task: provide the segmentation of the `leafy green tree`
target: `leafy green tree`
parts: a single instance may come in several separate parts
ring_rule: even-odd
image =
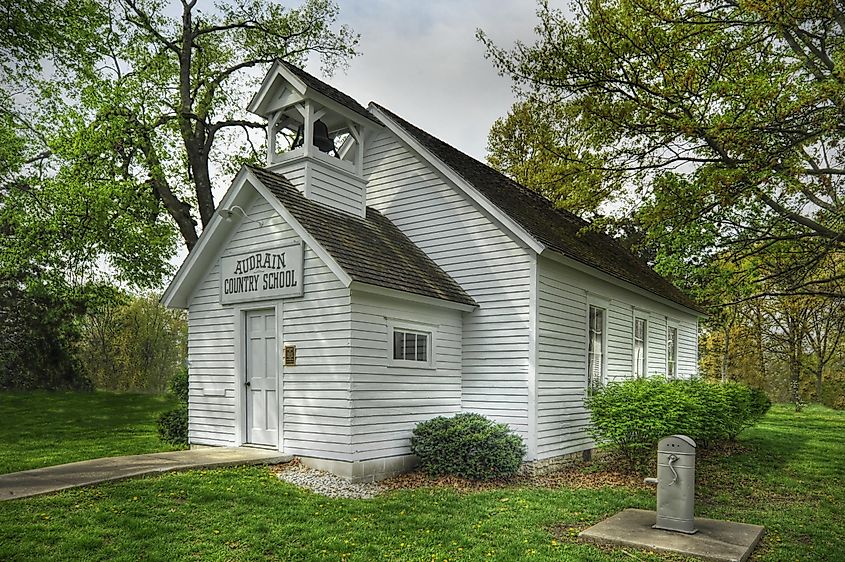
[[[556,104],[545,104],[537,100],[528,99],[515,104],[506,118],[499,119],[494,123],[488,136],[488,161],[491,166],[511,177],[523,185],[541,193],[560,207],[590,218],[599,217],[601,205],[613,195],[601,189],[601,174],[596,174],[597,162],[587,165],[581,159],[590,160],[591,156],[584,153],[582,143],[576,138],[577,130],[570,128],[566,108]],[[562,154],[561,150],[567,150],[569,154]]]
[[[232,159],[255,158],[247,132],[263,126],[244,117],[241,109],[261,77],[261,67],[278,57],[301,63],[314,54],[330,70],[353,54],[357,38],[346,26],[335,25],[338,9],[331,0],[306,0],[300,7],[289,9],[274,1],[246,0],[212,6],[191,0],[178,2],[179,15],[173,15],[174,4],[158,0],[34,0],[0,5],[0,227],[0,280],[9,288],[3,310],[36,310],[29,303],[64,303],[60,322],[43,322],[32,314],[9,314],[4,320],[17,319],[3,331],[4,338],[18,333],[39,334],[40,340],[60,342],[63,356],[70,358],[81,318],[98,303],[84,301],[106,283],[137,291],[161,286],[179,237],[189,249],[213,215],[212,169],[225,174]],[[14,356],[20,358],[50,348],[35,346]],[[13,377],[18,363],[6,362]],[[78,366],[65,364],[68,373]]]
[[[261,0],[244,0],[203,10],[196,0],[182,0],[180,16],[172,17],[167,14],[168,5],[160,0],[118,0],[103,7],[111,13],[102,38],[107,56],[68,78],[77,96],[60,97],[61,88],[41,86],[42,110],[61,123],[55,143],[61,148],[61,155],[77,176],[91,180],[105,178],[126,192],[153,199],[177,226],[182,239],[189,250],[197,241],[200,225],[207,226],[215,210],[211,170],[229,171],[231,162],[257,157],[258,151],[250,144],[249,130],[263,130],[264,124],[247,118],[243,109],[260,80],[262,69],[277,58],[301,64],[311,55],[319,55],[325,68],[332,69],[353,55],[357,38],[347,26],[335,26],[338,10],[332,0],[306,0],[299,8],[288,8],[278,3]]]
[[[118,304],[106,303],[94,310],[90,310],[82,323],[80,341],[76,351],[92,382],[99,389],[164,392],[169,381],[184,368],[187,346],[187,324],[184,312],[165,309],[155,294],[126,298]]]
[[[579,199],[608,196],[612,205],[633,212],[646,230],[659,231],[670,246],[679,243],[677,234],[701,223],[712,225],[710,253],[732,256],[736,264],[754,265],[747,257],[765,256],[772,247],[800,248],[801,260],[794,260],[779,285],[782,294],[830,294],[829,282],[842,276],[810,276],[827,257],[845,251],[845,168],[841,148],[845,126],[845,18],[842,3],[825,0],[755,2],[678,0],[575,0],[573,15],[540,3],[536,42],[501,50],[479,31],[498,70],[511,76],[528,101],[550,107],[543,112],[569,116],[564,124],[572,133],[550,140],[561,143],[551,149],[563,163],[554,167],[574,177],[587,171],[601,182],[576,182],[563,188],[567,195],[573,184],[587,193]],[[754,277],[754,270],[736,270],[738,274]]]

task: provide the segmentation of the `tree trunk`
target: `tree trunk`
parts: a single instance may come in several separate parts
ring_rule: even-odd
[[[724,330],[724,338],[722,359],[721,366],[721,383],[725,384],[728,380],[729,354],[730,352],[730,330],[728,326]]]
[[[821,397],[823,382],[823,373],[824,365],[820,359],[816,372],[816,401],[821,403]]]
[[[207,226],[213,217],[215,208],[208,162],[208,156],[204,148],[204,143],[198,142],[196,139],[187,145],[197,200],[200,217],[203,228]]]

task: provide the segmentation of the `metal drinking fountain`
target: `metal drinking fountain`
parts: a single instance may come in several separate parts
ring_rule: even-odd
[[[690,534],[696,533],[694,516],[695,472],[696,443],[689,437],[682,435],[674,435],[661,439],[658,445],[657,464],[657,478],[645,478],[646,483],[657,484],[657,516],[654,528]]]

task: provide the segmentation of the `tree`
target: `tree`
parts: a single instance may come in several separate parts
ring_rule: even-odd
[[[248,131],[263,129],[265,124],[245,118],[242,110],[251,91],[257,87],[262,67],[279,58],[302,64],[310,54],[319,55],[325,68],[332,69],[354,54],[357,38],[346,25],[333,28],[339,10],[330,0],[307,0],[300,8],[288,9],[278,3],[261,0],[240,0],[232,4],[216,4],[212,12],[200,10],[197,0],[182,0],[180,17],[166,16],[166,4],[158,0],[119,0],[103,5],[109,16],[102,38],[106,56],[67,78],[78,95],[63,103],[54,85],[42,86],[40,108],[61,124],[51,148],[80,177],[90,181],[105,178],[125,191],[152,197],[175,223],[184,242],[189,249],[197,242],[200,224],[206,226],[214,214],[212,166],[226,172],[231,159],[256,158],[258,151],[244,152],[250,145]]]
[[[76,350],[82,363],[96,387],[122,391],[144,391],[163,392],[172,378],[183,369],[187,348],[187,325],[185,315],[182,311],[169,310],[160,305],[158,295],[151,294],[137,297],[126,296],[117,303],[106,303],[94,310],[90,310],[81,324],[81,338]]]
[[[558,206],[587,218],[597,218],[600,214],[600,207],[610,198],[611,194],[595,187],[601,185],[601,176],[594,171],[598,163],[586,166],[572,154],[562,155],[561,150],[578,151],[578,142],[568,125],[569,121],[563,107],[529,99],[515,104],[506,118],[496,120],[488,136],[488,162],[493,167],[509,176],[521,184],[542,194]]]
[[[845,15],[841,3],[824,0],[759,2],[679,0],[576,0],[574,16],[541,3],[535,44],[517,43],[512,50],[499,49],[480,31],[489,55],[500,71],[511,76],[527,100],[547,106],[546,113],[567,115],[568,137],[552,139],[563,144],[549,148],[563,163],[556,166],[572,176],[587,172],[601,178],[594,189],[586,182],[573,184],[608,198],[618,207],[632,210],[647,229],[673,232],[701,222],[715,225],[711,252],[730,253],[737,264],[748,264],[781,243],[800,244],[802,256],[783,277],[793,281],[780,287],[781,294],[829,294],[829,282],[843,277],[795,275],[815,270],[822,260],[845,251],[845,162],[840,148],[845,132]],[[636,214],[643,204],[651,205],[649,214]],[[741,270],[738,275],[754,275],[753,270]],[[507,120],[517,119],[518,108]]]
[[[807,336],[808,345],[814,356],[814,362],[815,394],[816,400],[821,401],[823,394],[823,384],[825,368],[840,354],[842,344],[845,343],[845,302],[841,299],[824,299],[816,298],[807,305],[809,317]]]

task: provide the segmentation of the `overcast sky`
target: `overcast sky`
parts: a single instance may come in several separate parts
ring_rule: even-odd
[[[484,58],[484,47],[475,37],[476,29],[481,28],[500,46],[509,47],[518,39],[531,42],[536,21],[536,3],[532,0],[427,0],[417,1],[363,0],[338,0],[340,11],[339,22],[349,24],[361,37],[359,50],[362,54],[351,61],[348,69],[327,77],[320,73],[319,64],[310,64],[307,70],[349,95],[365,106],[371,101],[376,101],[416,125],[478,159],[485,159],[487,133],[495,119],[506,114],[514,100],[510,79],[498,75],[490,61]]]

